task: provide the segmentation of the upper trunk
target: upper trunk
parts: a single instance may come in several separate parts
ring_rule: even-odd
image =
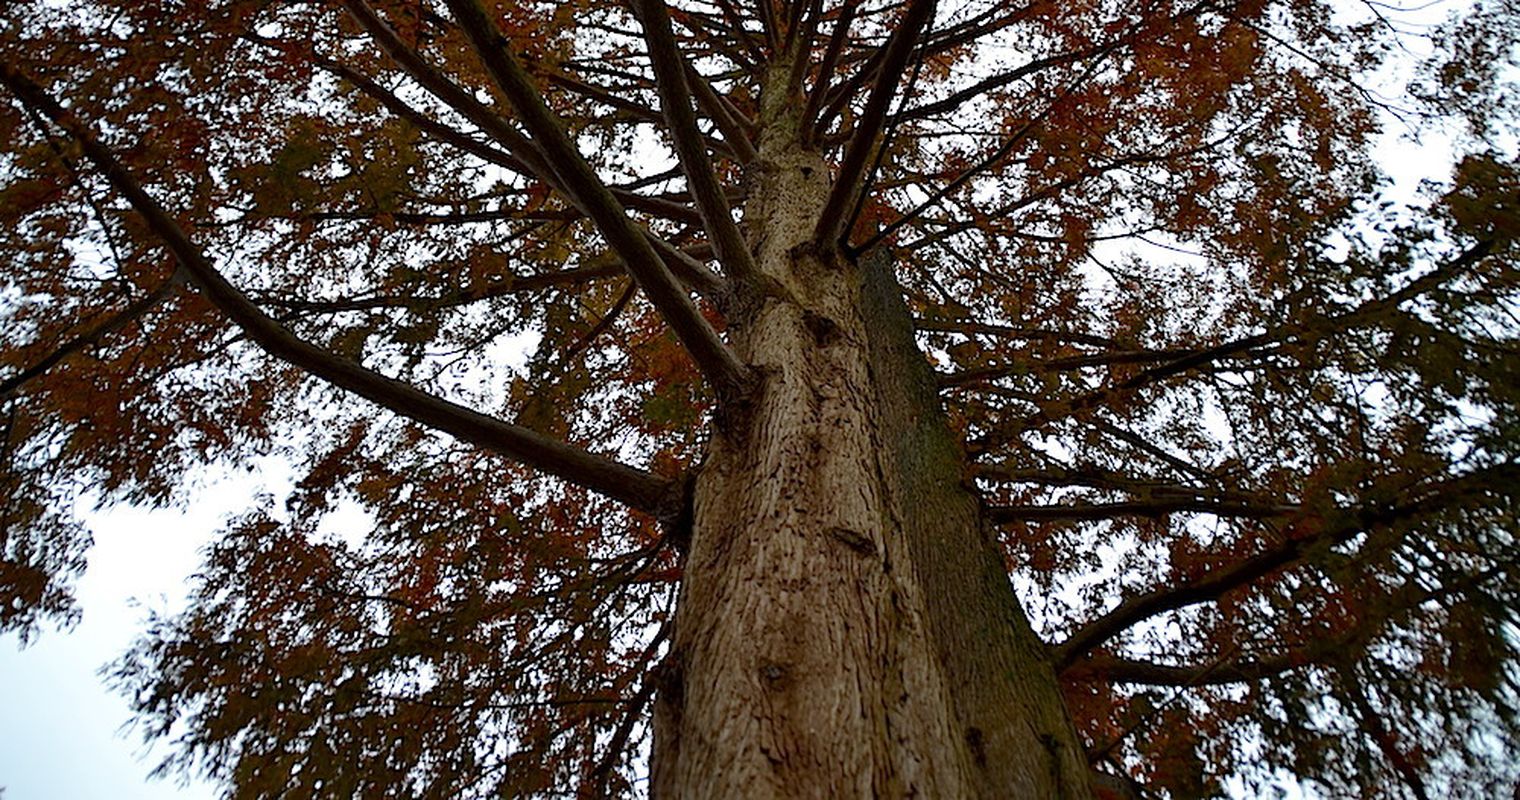
[[[1014,599],[996,547],[981,525],[977,498],[962,485],[963,457],[942,415],[925,359],[918,349],[887,258],[867,258],[865,265],[807,246],[827,193],[828,168],[817,155],[797,148],[787,109],[770,104],[746,223],[764,286],[739,302],[729,331],[732,345],[764,378],[751,406],[716,426],[694,493],[693,525],[669,661],[656,708],[652,790],[657,797],[1084,797],[1091,794],[1087,768],[1043,651]]]

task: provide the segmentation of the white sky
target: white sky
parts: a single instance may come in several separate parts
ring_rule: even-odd
[[[199,494],[203,502],[187,511],[122,508],[84,515],[95,533],[87,571],[78,584],[77,596],[84,613],[79,625],[66,633],[45,629],[30,646],[19,652],[15,635],[0,637],[0,781],[4,800],[141,800],[213,798],[218,793],[208,784],[179,785],[173,780],[148,780],[148,773],[168,751],[161,745],[152,752],[145,751],[139,735],[124,728],[130,713],[124,698],[107,689],[98,670],[124,653],[142,628],[147,612],[182,609],[188,580],[200,564],[199,550],[228,514],[248,507],[258,486],[254,477],[224,477]]]

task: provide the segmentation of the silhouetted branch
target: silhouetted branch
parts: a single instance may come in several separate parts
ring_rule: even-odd
[[[1371,505],[1335,511],[1318,531],[1269,544],[1264,550],[1172,587],[1162,587],[1128,597],[1112,610],[1077,630],[1053,651],[1058,671],[1072,664],[1075,659],[1140,622],[1158,614],[1217,599],[1228,592],[1246,586],[1285,567],[1296,564],[1315,549],[1346,541],[1367,530],[1397,523],[1409,523],[1491,494],[1496,487],[1513,486],[1520,477],[1520,464],[1503,463],[1415,488],[1417,496],[1397,504]]]
[[[1301,507],[1294,504],[1260,504],[1199,498],[1176,498],[1144,501],[1089,504],[1069,504],[1010,506],[992,506],[985,509],[988,520],[995,523],[1031,521],[1070,520],[1074,521],[1108,519],[1123,517],[1158,517],[1180,513],[1197,513],[1236,518],[1257,519],[1290,516],[1301,511]]]
[[[175,279],[171,277],[147,294],[134,301],[84,332],[65,341],[33,364],[0,383],[0,400],[8,399],[26,383],[45,373],[54,366],[87,347],[97,344],[107,335],[142,317],[168,297],[175,285]]]

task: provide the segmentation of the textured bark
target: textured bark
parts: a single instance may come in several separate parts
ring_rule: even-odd
[[[737,353],[763,376],[763,388],[747,411],[717,428],[695,488],[692,530],[674,635],[656,706],[652,788],[655,797],[1090,797],[1089,774],[1042,648],[1019,610],[993,543],[983,531],[977,499],[961,485],[963,458],[938,406],[934,386],[885,258],[858,265],[808,244],[829,190],[826,165],[796,146],[786,108],[766,108],[772,123],[762,134],[757,182],[746,210],[746,225],[766,293],[743,304],[729,333]]]

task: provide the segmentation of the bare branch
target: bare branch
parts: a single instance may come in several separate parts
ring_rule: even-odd
[[[1000,165],[1030,133],[1089,77],[1102,60],[1097,60],[1043,109],[1006,138],[997,148],[966,169],[955,178],[936,190],[914,208],[881,229],[858,247],[859,252],[869,250],[940,203],[943,199],[979,175]],[[1088,176],[1082,175],[1067,179],[1028,196],[1021,201],[1021,205],[1026,205],[1077,183]],[[1006,215],[1017,209],[1003,209],[998,216]]]
[[[901,111],[893,115],[895,120],[912,120],[954,111],[962,104],[983,94],[998,89],[1042,70],[1075,62],[1104,52],[1109,46],[1105,45],[1029,61],[1014,69],[987,77],[944,98]]]
[[[387,308],[404,308],[414,310],[433,310],[459,306],[510,295],[565,286],[573,286],[626,274],[621,262],[609,261],[605,263],[550,272],[516,276],[482,287],[462,290],[432,297],[382,295],[324,300],[300,299],[270,295],[256,297],[256,301],[263,305],[299,312],[336,313]]]
[[[758,271],[743,236],[733,218],[725,196],[715,174],[693,112],[687,78],[688,69],[675,38],[663,0],[632,0],[642,22],[658,86],[662,109],[693,200],[720,262],[731,279],[741,284],[751,283],[758,277]]]
[[[914,326],[917,331],[961,333],[969,335],[987,335],[1026,340],[1043,340],[1062,341],[1091,346],[1115,349],[1124,349],[1130,346],[1114,339],[1085,333],[1044,329],[1022,328],[981,322],[919,318],[914,320]]]
[[[565,195],[584,214],[591,216],[547,161],[539,148],[510,124],[428,63],[402,40],[363,0],[344,0],[345,6],[382,50],[414,80],[440,100],[462,115],[505,148],[511,161],[504,163],[464,144],[459,135],[447,140],[488,160],[536,178]],[[696,221],[690,210],[628,191],[613,189],[613,196],[625,205]],[[705,293],[718,293],[722,283],[704,267],[668,261],[664,266],[682,275],[686,281]],[[386,103],[389,109],[416,124],[421,114],[403,114],[404,102]],[[665,252],[657,238],[645,229],[642,233],[658,251]],[[421,129],[441,134],[435,123]]]
[[[688,79],[699,107],[713,120],[722,134],[724,142],[732,148],[740,164],[749,164],[759,157],[749,131],[753,124],[728,101],[716,92],[707,78],[702,75],[688,63]]]
[[[823,101],[830,88],[830,83],[833,73],[848,37],[848,32],[856,11],[856,3],[845,3],[836,22],[823,58],[818,70],[818,76],[812,89],[809,93],[800,124],[804,133],[804,144],[811,143],[815,133],[814,122]]]
[[[552,185],[555,183],[553,171],[545,161],[541,153],[524,135],[465,90],[424,60],[417,52],[406,44],[385,21],[378,16],[365,0],[344,0],[344,5],[381,49],[427,91],[449,106],[498,142],[519,162],[519,169]]]
[[[345,65],[323,60],[319,65],[349,82],[378,101],[394,114],[430,136],[493,164],[505,167],[521,174],[542,179],[529,164],[508,153],[430,118],[408,104],[367,76]],[[612,191],[627,207],[667,219],[696,224],[700,223],[701,217],[687,205],[655,197],[644,196],[625,188],[612,187]]]

